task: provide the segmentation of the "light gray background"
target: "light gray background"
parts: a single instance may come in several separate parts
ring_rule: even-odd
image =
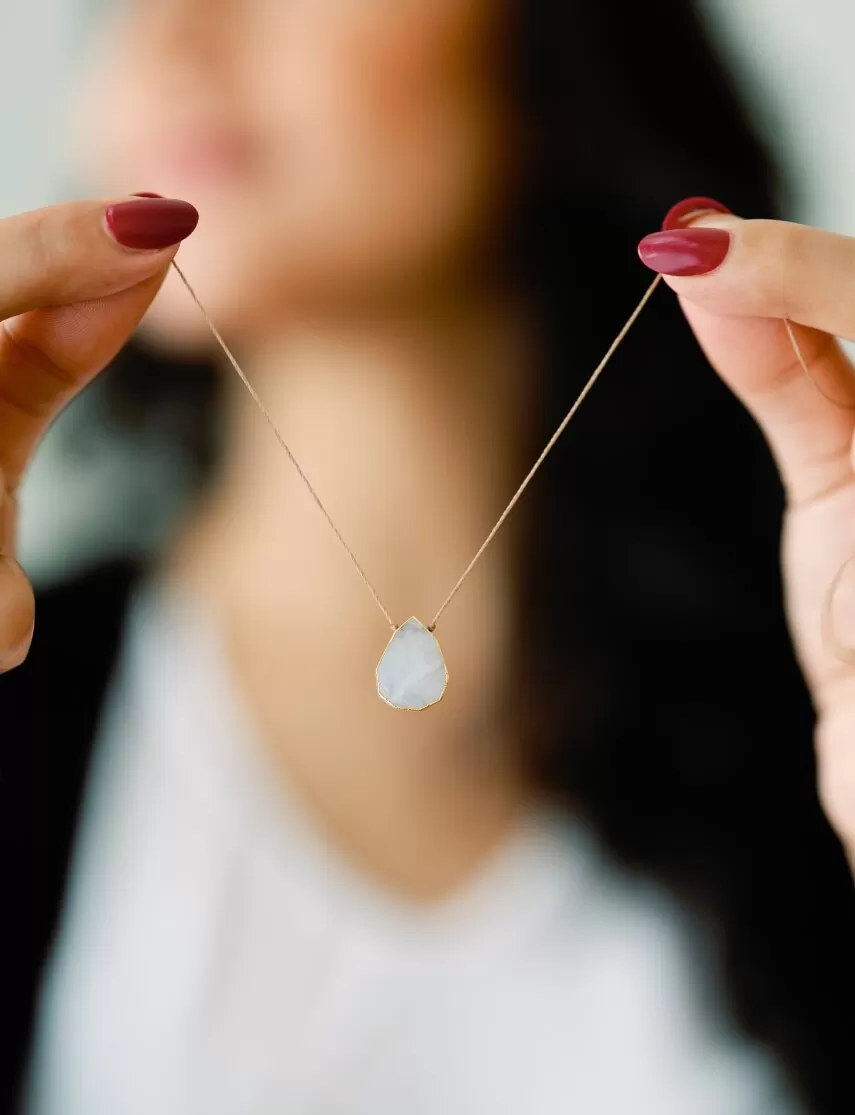
[[[62,193],[62,169],[64,161],[61,140],[64,110],[70,85],[70,71],[75,50],[79,46],[82,0],[0,0],[0,179],[0,215],[40,206],[57,198]]]

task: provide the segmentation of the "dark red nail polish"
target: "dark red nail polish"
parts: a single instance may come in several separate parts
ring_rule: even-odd
[[[157,193],[151,192],[136,192],[131,196],[143,198],[160,199],[164,196]]]
[[[726,214],[732,213],[726,206],[712,198],[701,196],[687,198],[677,203],[668,211],[661,226],[663,230],[675,230],[686,226],[694,218],[704,213],[715,212]]]
[[[179,243],[192,233],[198,222],[199,216],[196,208],[183,200],[146,198],[134,201],[116,203],[108,207],[105,214],[106,227],[118,243],[128,248],[139,250],[157,250]]]
[[[730,232],[721,229],[700,227],[658,232],[643,238],[638,247],[639,256],[644,264],[654,271],[668,276],[696,276],[710,273],[720,266],[728,254],[731,241]]]

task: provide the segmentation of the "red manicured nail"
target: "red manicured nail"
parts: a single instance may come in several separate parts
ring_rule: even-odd
[[[198,222],[199,216],[196,208],[183,200],[146,198],[140,200],[116,203],[106,208],[105,219],[107,228],[118,243],[128,248],[139,250],[157,250],[179,243],[192,233]]]
[[[164,196],[157,193],[151,192],[135,192],[132,196],[143,198],[160,199]]]
[[[638,246],[638,253],[643,263],[653,271],[670,276],[696,276],[710,273],[722,264],[728,253],[732,236],[727,230],[700,227],[657,232],[645,237]]]
[[[712,198],[701,196],[687,198],[677,203],[668,211],[661,226],[663,230],[674,230],[684,227],[697,217],[704,213],[715,212],[726,214],[732,213],[726,206]]]

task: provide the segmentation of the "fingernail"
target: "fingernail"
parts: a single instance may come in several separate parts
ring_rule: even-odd
[[[727,256],[731,242],[731,234],[727,230],[712,228],[686,228],[654,233],[645,237],[638,246],[638,253],[643,263],[653,271],[670,276],[695,276],[707,274],[717,269]]]
[[[702,196],[693,196],[678,202],[667,213],[662,224],[662,229],[668,231],[675,230],[690,224],[693,219],[705,213],[716,212],[726,214],[732,213],[726,206],[714,199]]]
[[[146,198],[140,200],[116,203],[108,207],[105,214],[105,222],[108,230],[118,243],[125,247],[138,250],[158,250],[178,243],[190,235],[197,226],[199,216],[195,207],[183,200]]]
[[[135,192],[132,196],[143,198],[160,199],[164,196],[157,193],[151,192]]]

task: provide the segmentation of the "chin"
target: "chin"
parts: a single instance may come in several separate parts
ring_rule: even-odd
[[[176,261],[217,329],[232,341],[237,342],[264,324],[265,314],[258,297],[260,287],[249,266],[240,266],[240,258],[232,254],[212,251],[210,245],[195,245],[189,242],[179,251]],[[189,357],[203,356],[214,349],[214,342],[203,315],[174,270],[171,266],[162,287],[144,320],[140,332],[144,339],[158,349]]]
[[[203,359],[214,352],[213,340],[209,330],[195,307],[181,305],[161,294],[144,319],[137,333],[146,344],[156,352],[168,356],[191,360]]]

